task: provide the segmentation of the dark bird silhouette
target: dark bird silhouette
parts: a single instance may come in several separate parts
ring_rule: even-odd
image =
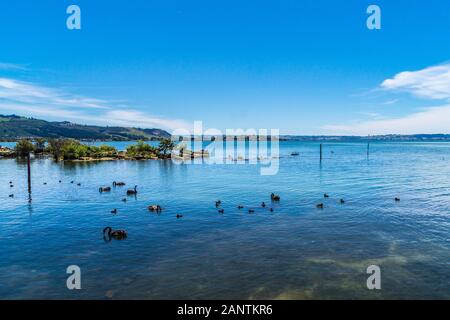
[[[224,213],[224,209],[220,209],[219,208],[218,213],[223,214]]]
[[[111,190],[111,188],[109,187],[100,187],[99,190],[100,193],[105,192],[110,192]]]
[[[280,201],[280,196],[273,193],[271,193],[271,200],[274,201]]]
[[[329,196],[326,192],[324,195],[324,198],[329,198]]]
[[[397,202],[401,201],[399,200],[401,199],[397,197],[396,196],[394,200]]]
[[[156,212],[158,213],[162,211],[162,209],[160,205],[150,205],[149,207],[148,205],[148,210],[152,212]]]
[[[44,182],[43,185],[47,185],[47,182]]]
[[[253,209],[249,209],[248,211],[249,213],[253,213],[256,211]]]
[[[241,205],[238,205],[238,208],[239,210],[245,208]]]
[[[182,218],[184,216],[180,214],[177,214],[176,216],[177,220],[178,218]]]
[[[325,208],[324,207],[323,203],[320,203],[316,205],[317,208],[321,209]]]
[[[63,181],[59,180],[59,184],[60,183]]]
[[[110,241],[112,237],[113,238],[117,240],[119,240],[126,239],[127,235],[127,232],[124,230],[114,230],[110,227],[105,227],[103,230],[104,239],[107,241]]]
[[[219,200],[218,199],[215,203],[215,206],[218,207],[221,205],[221,201]]]
[[[73,181],[69,182],[72,184],[75,182]]]
[[[263,208],[267,206],[266,205],[265,202],[262,202],[261,205]]]
[[[118,182],[114,181],[113,184],[114,187],[119,186],[125,186],[125,183],[123,182]]]
[[[12,198],[14,197],[14,194],[10,194],[9,197]]]
[[[77,186],[81,186],[81,183],[77,183]]]
[[[343,204],[345,203],[345,200],[344,199],[340,199],[340,203]]]
[[[273,212],[275,210],[272,208],[270,208],[270,212]]]
[[[127,195],[136,195],[137,193],[137,184],[136,186],[135,184],[134,189],[128,189],[127,191]]]
[[[11,188],[15,187],[13,186],[15,185],[10,185]]]
[[[125,198],[123,198],[122,201],[125,202],[128,200]]]
[[[114,209],[110,212],[113,214],[117,214],[117,209]]]

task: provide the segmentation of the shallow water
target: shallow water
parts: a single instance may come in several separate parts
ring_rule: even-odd
[[[28,203],[25,163],[11,159],[0,159],[0,298],[102,298],[242,299],[265,298],[294,299],[346,298],[391,299],[395,298],[450,299],[450,143],[372,143],[370,158],[366,158],[366,145],[358,143],[325,143],[323,163],[319,164],[317,143],[280,142],[280,172],[273,176],[261,176],[259,166],[239,163],[232,165],[178,165],[168,161],[124,161],[89,163],[56,163],[47,159],[32,159],[32,202]],[[66,289],[66,267],[74,264],[80,266],[82,274],[82,291]],[[373,291],[366,288],[366,268],[372,264],[380,265],[382,289]],[[128,239],[121,241],[104,242],[101,231],[105,226],[128,230]],[[126,181],[127,186],[114,188],[110,193],[99,194],[98,188],[114,181]],[[138,185],[138,195],[122,202],[126,189]],[[148,212],[146,206],[159,203],[164,209],[160,215]],[[221,199],[225,214],[219,215],[214,205],[215,199]],[[270,192],[280,193],[282,201],[271,204]],[[275,212],[258,207],[264,200]],[[325,204],[323,211],[314,207],[319,201]],[[248,214],[248,207],[256,208],[254,214]],[[297,158],[289,155],[294,151],[301,153]],[[237,210],[237,204],[245,205],[247,209]],[[323,192],[328,192],[331,198],[323,199]],[[114,208],[119,209],[116,216],[109,212]],[[346,204],[339,204],[339,198],[345,198]],[[395,202],[393,197],[401,197],[401,202]]]

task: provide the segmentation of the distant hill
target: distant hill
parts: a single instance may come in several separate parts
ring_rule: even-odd
[[[356,142],[379,141],[397,141],[395,142],[406,141],[410,142],[417,141],[450,141],[450,134],[420,134],[408,135],[389,134],[385,135],[361,136],[280,136],[280,140],[287,141],[312,141],[335,142]]]
[[[14,140],[20,138],[30,137],[55,138],[71,138],[83,140],[154,140],[171,137],[168,132],[160,129],[148,129],[121,127],[107,127],[75,124],[67,121],[61,122],[50,122],[43,120],[23,117],[15,115],[0,115],[0,140]]]

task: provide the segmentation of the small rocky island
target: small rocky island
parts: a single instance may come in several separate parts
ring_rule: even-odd
[[[152,146],[145,142],[141,141],[129,146],[123,151],[119,151],[114,147],[109,145],[91,146],[74,139],[51,139],[37,138],[35,139],[22,139],[17,142],[14,149],[0,146],[0,158],[7,158],[24,157],[33,154],[36,156],[52,157],[55,161],[74,161],[78,162],[97,161],[130,160],[150,160],[171,159],[173,149],[176,147],[174,142],[170,139],[161,139],[158,146]],[[195,152],[183,149],[180,149],[177,153],[177,159],[188,159],[208,156],[207,152]]]

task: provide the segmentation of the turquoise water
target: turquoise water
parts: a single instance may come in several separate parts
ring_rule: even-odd
[[[32,159],[32,203],[28,202],[25,163],[10,158],[0,161],[0,299],[24,298],[76,299],[80,298],[239,299],[268,298],[297,299],[346,298],[383,299],[429,298],[450,299],[450,143],[372,143],[370,158],[366,158],[366,145],[356,143],[325,143],[323,163],[319,164],[317,143],[280,142],[280,170],[275,176],[260,176],[259,166],[240,163],[225,165],[178,165],[168,161],[127,161],[84,163],[56,163],[47,159]],[[66,289],[66,268],[70,265],[80,265],[82,276],[82,291]],[[382,289],[373,291],[366,288],[366,268],[372,264],[380,265]],[[128,230],[127,240],[105,242],[101,232],[105,226]],[[126,182],[128,186],[113,188],[110,193],[99,194],[98,187],[112,184],[113,180]],[[127,188],[138,185],[138,195],[122,202]],[[149,204],[159,204],[164,208],[161,214],[150,213],[146,208]],[[219,214],[214,204],[215,199],[221,199],[225,214]],[[271,204],[270,192],[280,193],[281,202]],[[273,212],[259,206],[262,201],[274,208]],[[321,202],[325,203],[322,211],[314,206]],[[294,151],[301,153],[297,158],[289,155]],[[117,216],[109,213],[114,208],[118,209]],[[339,204],[339,198],[345,198],[346,204]],[[254,208],[256,213],[248,214],[248,208]],[[393,197],[401,197],[401,202],[395,202]],[[237,210],[238,203],[247,207]],[[325,191],[331,198],[322,198]]]

